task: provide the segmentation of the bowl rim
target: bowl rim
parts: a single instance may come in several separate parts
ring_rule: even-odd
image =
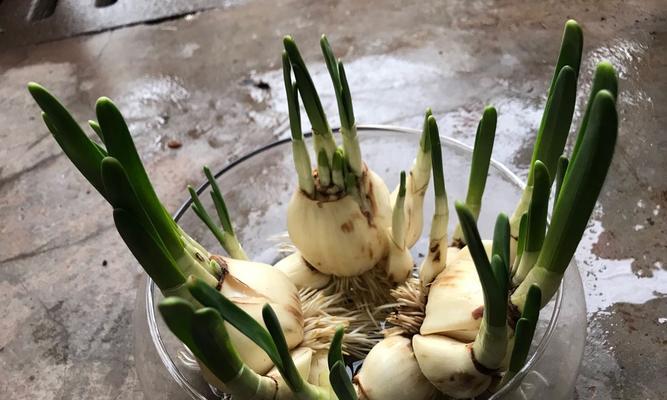
[[[179,387],[188,393],[194,400],[207,400],[182,374],[167,351],[157,326],[154,298],[156,286],[152,279],[147,276],[146,283],[145,309],[150,336],[161,361]],[[547,327],[534,353],[530,356],[521,370],[504,386],[490,396],[488,400],[501,399],[503,395],[515,389],[536,363],[540,360],[553,336],[561,309],[564,292],[563,280],[561,282],[554,298],[554,307]],[[230,170],[243,162],[271,149],[291,142],[291,137],[287,137],[272,142],[247,153],[228,163],[213,175],[216,180]],[[421,135],[421,130],[391,125],[369,124],[357,125],[357,131],[390,131],[396,133],[403,133]],[[503,164],[492,158],[490,163],[507,177],[514,184],[523,189],[526,183]],[[445,143],[471,153],[474,148],[456,139],[446,136],[440,135],[441,145]],[[172,216],[177,223],[181,219],[192,203],[192,198],[187,198]],[[210,185],[207,180],[196,188],[197,194],[202,194]],[[306,132],[303,137],[312,137],[312,132]],[[332,128],[333,133],[339,132],[341,128]]]

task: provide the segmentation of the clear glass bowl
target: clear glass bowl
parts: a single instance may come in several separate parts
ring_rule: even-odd
[[[289,138],[271,144],[230,163],[216,175],[241,242],[248,253],[255,260],[272,263],[279,259],[278,246],[286,231],[286,207],[296,183]],[[542,310],[531,354],[525,368],[508,384],[489,399],[565,399],[571,397],[583,352],[586,330],[585,302],[582,284],[576,265],[570,265],[559,291],[547,307]],[[184,347],[167,328],[158,314],[156,306],[162,296],[152,281],[148,277],[138,294],[135,315],[135,357],[136,367],[146,399],[220,399],[204,381]],[[369,166],[384,179],[390,190],[397,184],[401,170],[409,170],[417,150],[420,132],[416,130],[384,126],[360,126],[358,130],[364,159]],[[501,212],[511,213],[520,196],[523,183],[504,166],[494,161],[491,165],[478,226],[483,237],[491,237],[496,215]],[[454,199],[465,199],[472,148],[455,140],[443,136],[442,147],[446,185],[451,211]],[[222,253],[222,249],[192,211],[189,198],[176,213],[175,218],[185,231],[211,251]],[[430,215],[433,211],[433,195],[430,187],[424,206],[425,233],[429,232]],[[427,240],[426,235],[412,249],[418,266],[426,251]],[[450,235],[456,223],[455,213],[450,212]],[[202,196],[205,206],[212,208],[210,197]],[[207,189],[207,184],[199,188],[200,193]]]

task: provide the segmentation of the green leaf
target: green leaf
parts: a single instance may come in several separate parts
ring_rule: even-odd
[[[358,398],[355,391],[349,376],[342,361],[337,361],[330,369],[330,375],[329,373],[330,382],[335,393],[339,400],[357,400]]]
[[[575,159],[586,131],[595,97],[599,91],[606,90],[610,92],[615,99],[618,93],[618,85],[616,73],[612,65],[607,61],[602,61],[597,66],[587,104],[586,110],[582,119],[580,127],[577,136],[571,159]]]
[[[174,335],[190,349],[197,358],[203,359],[206,353],[196,345],[192,336],[192,328],[195,310],[191,303],[179,297],[172,296],[164,299],[158,304],[158,308],[167,326]]]
[[[221,223],[225,232],[234,236],[235,236],[234,230],[228,210],[221,192],[216,180],[208,167],[204,166],[203,169],[211,188],[211,196]]]
[[[430,146],[433,175],[435,197],[441,197],[446,196],[442,158],[439,131],[435,118],[429,114],[427,110],[427,115],[428,131]]]
[[[554,211],[558,199],[564,178],[567,171],[568,166],[569,162],[568,158],[564,156],[560,156],[556,172],[556,184],[554,200],[554,205],[553,203]]]
[[[561,273],[565,271],[580,241],[596,202],[610,165],[617,137],[618,123],[614,95],[603,89],[595,97],[590,120],[579,152],[568,168],[553,215],[552,221],[536,264],[555,272]]]
[[[97,117],[104,136],[109,154],[115,158],[121,163],[136,194],[166,247],[174,259],[178,260],[184,252],[183,245],[177,232],[175,224],[160,202],[155,192],[141,161],[123,116],[110,99],[103,97],[97,100],[96,109]]]
[[[343,85],[341,79],[341,70],[339,67],[339,63],[336,58],[326,36],[322,35],[320,40],[320,44],[327,68],[332,81],[339,111],[341,126],[349,129],[352,125],[347,113],[346,102],[351,104],[350,100],[344,98],[343,89]],[[347,94],[349,98],[349,88],[346,87]],[[342,73],[344,77],[344,71]],[[347,87],[347,80],[346,82],[345,81]]]
[[[329,369],[332,369],[334,364],[337,362],[343,363],[342,345],[344,333],[344,328],[341,324],[336,327],[336,330],[331,342],[330,347],[328,354],[328,363]]]
[[[277,366],[286,382],[292,391],[296,393],[303,391],[305,384],[295,365],[290,353],[287,343],[277,316],[269,304],[265,304],[262,309],[262,314],[264,322],[274,342],[281,360],[281,364]]]
[[[535,144],[528,180],[528,185],[532,185],[534,178],[534,165],[537,160],[543,161],[551,178],[555,178],[556,164],[563,151],[570,129],[576,98],[577,74],[570,66],[564,66],[560,71],[555,82],[554,88],[548,99]]]
[[[330,130],[328,122],[318,94],[314,84],[296,44],[294,40],[290,35],[283,38],[283,44],[293,70],[306,112],[309,118],[315,134],[325,135],[329,134]]]
[[[115,208],[120,208],[127,211],[136,217],[136,222],[141,225],[146,232],[152,237],[154,242],[158,244],[161,252],[168,253],[157,231],[148,216],[142,204],[137,197],[135,192],[130,183],[126,173],[119,161],[112,157],[105,157],[101,163],[101,176],[107,197],[110,204]]]
[[[121,208],[116,208],[113,213],[115,224],[117,229],[127,246],[146,272],[156,283],[163,292],[181,285],[185,282],[185,278],[172,257],[152,235],[138,222],[139,217]]]
[[[507,304],[507,298],[509,294],[509,273],[507,265],[504,262],[500,255],[494,253],[491,260],[491,269],[495,278],[498,290],[503,296],[503,304]],[[506,308],[505,310],[505,320],[506,318]]]
[[[534,186],[528,213],[527,231],[525,241],[524,251],[531,252],[535,252],[541,249],[544,239],[546,229],[548,206],[551,182],[550,176],[545,165],[538,159],[535,164]]]
[[[91,141],[65,107],[52,95],[44,88],[37,83],[31,82],[27,85],[30,93],[43,112],[42,117],[47,127],[63,151],[81,173],[99,193],[106,198],[100,172],[100,163],[105,155],[100,151],[100,147]]]
[[[506,268],[510,269],[510,226],[508,217],[504,213],[500,213],[497,218],[494,230],[492,254],[500,256],[500,257]]]
[[[429,127],[429,119],[432,115],[432,111],[431,108],[427,108],[425,112],[424,120],[423,124],[422,133],[420,137],[420,147],[422,152],[426,153],[430,152],[431,148],[431,139]],[[438,141],[439,141],[439,136],[437,137]],[[437,123],[436,126],[437,129]]]
[[[519,235],[517,243],[517,255],[516,257],[519,261],[522,256],[525,246],[526,237],[528,228],[528,212],[524,213],[523,212],[520,222]],[[518,265],[518,261],[515,261],[515,265]]]
[[[201,279],[191,276],[187,281],[187,287],[195,299],[205,306],[214,309],[228,322],[256,344],[268,355],[271,360],[277,367],[282,368],[282,362],[275,344],[268,331],[249,315],[217,290],[209,286]]]
[[[515,329],[514,347],[513,347],[508,370],[511,373],[515,373],[521,370],[525,364],[529,352],[533,337],[533,333],[531,330],[529,321],[524,318],[520,318],[517,322]]]
[[[515,330],[515,341],[513,350],[511,356],[508,370],[512,373],[518,372],[524,365],[529,352],[530,348],[539,318],[539,313],[541,306],[541,291],[538,285],[532,284],[528,290],[521,317],[518,321]]]
[[[96,121],[92,120],[88,120],[88,123],[91,128],[96,134],[101,141],[103,144],[104,142],[104,140],[103,133],[99,125]]]
[[[478,216],[487,179],[495,136],[497,120],[497,113],[494,107],[489,106],[485,108],[477,129],[473,151],[468,188],[466,199],[466,205],[471,208],[476,219]]]
[[[342,61],[338,61],[338,67],[341,85],[341,89],[342,105],[345,115],[346,126],[349,130],[355,123],[355,117],[353,108],[353,104],[351,98],[351,94],[343,63]],[[341,120],[343,117],[341,114]]]
[[[490,264],[472,212],[462,202],[456,201],[455,206],[459,219],[463,234],[476,268],[484,294],[484,318],[488,320],[489,324],[493,326],[503,326],[506,322],[506,302],[501,301],[506,295],[498,285]]]
[[[191,197],[193,203],[191,207],[194,212],[199,218],[203,222],[218,241],[224,249],[225,248],[229,252],[226,248],[227,248],[227,242],[226,233],[221,230],[214,222],[203,206],[195,190],[190,186],[187,187],[188,191]]]
[[[209,308],[203,308],[195,311],[192,323],[192,337],[197,346],[201,349],[204,349],[204,362],[208,369],[219,379],[223,382],[227,382],[237,377],[243,367],[243,363],[233,345],[220,315],[215,309]]]
[[[331,172],[327,155],[325,150],[323,148],[318,154],[317,160],[318,164],[318,177],[320,184],[321,188],[327,188],[331,183]]]
[[[577,22],[573,20],[568,20],[565,25],[561,43],[561,46],[559,55],[548,93],[550,94],[556,85],[557,77],[564,66],[569,66],[578,76],[582,56],[583,46],[583,33],[581,28]]]
[[[298,96],[298,91],[295,84],[292,82],[291,69],[289,58],[286,52],[283,50],[282,59],[284,82],[286,90],[286,96],[288,105],[288,109],[291,133],[294,140],[303,140],[303,135],[300,117],[300,112]]]

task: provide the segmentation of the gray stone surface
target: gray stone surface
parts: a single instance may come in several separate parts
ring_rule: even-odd
[[[667,9],[663,1],[570,1],[533,4],[516,1],[427,1],[412,5],[375,1],[257,1],[157,24],[136,26],[34,46],[0,42],[0,235],[0,397],[10,399],[143,399],[133,357],[134,297],[142,275],[113,228],[108,207],[61,154],[39,119],[38,111],[25,90],[26,81],[37,80],[57,94],[82,122],[93,117],[94,98],[105,94],[116,101],[125,115],[159,194],[171,211],[185,198],[185,185],[200,182],[199,167],[205,164],[218,169],[237,156],[286,135],[286,115],[279,68],[280,36],[291,32],[300,42],[307,60],[312,62],[316,82],[326,89],[325,106],[334,116],[335,100],[329,93],[316,39],[326,32],[339,55],[345,59],[359,122],[418,127],[424,107],[432,106],[444,133],[472,144],[475,123],[484,104],[496,104],[501,115],[494,157],[524,177],[563,23],[570,16],[582,23],[586,38],[580,97],[583,102],[595,62],[609,58],[621,72],[620,136],[613,164],[599,207],[577,255],[586,290],[589,315],[589,339],[576,392],[581,399],[666,399],[664,368],[667,363],[667,269],[665,262],[667,239],[667,140],[663,130],[667,123]],[[175,139],[183,145],[175,150],[166,144]]]

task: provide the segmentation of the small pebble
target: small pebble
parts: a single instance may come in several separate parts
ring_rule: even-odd
[[[167,146],[171,149],[177,149],[181,147],[182,147],[182,143],[179,140],[175,139],[171,139],[167,142]]]
[[[105,267],[109,264],[108,263],[107,260],[103,260],[102,262],[102,266]]]

